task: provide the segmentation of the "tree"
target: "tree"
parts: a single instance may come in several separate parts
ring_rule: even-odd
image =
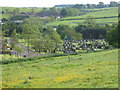
[[[94,27],[95,25],[95,19],[91,16],[87,16],[85,19],[84,24],[88,27]]]
[[[10,36],[12,31],[17,28],[17,24],[16,23],[12,23],[9,21],[10,22],[6,22],[6,24],[3,24],[2,27],[2,31],[6,31],[5,32],[6,35],[4,35],[9,37]]]
[[[98,2],[100,3],[96,6],[99,8],[104,8],[105,6],[103,2]]]
[[[60,11],[60,15],[64,17],[69,16],[76,16],[80,14],[80,11],[76,8],[62,8],[61,13]]]
[[[48,45],[52,45],[52,46],[50,46],[51,47],[51,51],[54,53],[56,52],[57,48],[59,48],[61,45],[62,44],[62,41],[59,34],[54,30],[52,28],[46,28],[46,29],[44,29],[45,31],[44,31],[45,38],[49,38],[49,39],[47,39],[49,43],[52,43]],[[46,32],[46,35],[45,35]],[[48,35],[49,35],[49,36]],[[49,40],[50,39],[50,40]],[[50,42],[49,42],[50,41]],[[48,44],[48,43],[47,44]]]
[[[55,16],[53,17],[59,16],[60,13],[59,12],[54,6],[52,9],[51,7],[48,11],[48,15]]]
[[[90,9],[96,8],[96,4],[87,4],[87,8]]]
[[[61,46],[62,42],[62,40],[61,40],[59,35],[56,31],[51,28],[47,28],[49,27],[45,28],[44,28],[42,33],[43,35],[38,39],[33,40],[32,46],[34,47],[32,48],[39,52],[47,52],[56,53],[56,50]]]
[[[40,34],[38,26],[33,24],[27,23],[25,24],[23,24],[22,29],[22,35],[21,33],[23,40],[24,38],[27,43],[28,47],[28,58],[29,56],[30,43],[35,39],[38,38],[38,37]]]
[[[60,15],[64,17],[68,16],[68,10],[66,8],[62,8],[61,13],[60,11]]]
[[[77,4],[73,6],[73,8],[84,9],[86,7],[82,4]]]
[[[75,29],[77,33],[81,33],[83,38],[86,39],[101,39],[106,38],[106,33],[108,29],[107,27],[103,26],[99,26],[89,27],[85,25],[78,25]]]
[[[114,1],[111,1],[109,6],[112,7],[117,7],[118,5],[118,3]]]
[[[108,41],[110,45],[112,45],[116,47],[120,47],[120,43],[118,41],[120,38],[118,35],[120,34],[119,30],[116,26],[115,28],[113,28],[107,32],[107,41]]]
[[[14,15],[19,15],[20,11],[19,8],[17,8],[13,10],[13,15],[16,16]]]
[[[35,13],[35,8],[31,8],[31,14],[34,15]]]
[[[24,22],[24,24],[29,24],[34,25],[40,30],[38,31],[42,31],[44,27],[44,25],[42,21],[39,17],[30,17],[29,19],[25,19]]]
[[[68,12],[68,16],[75,16],[79,15],[80,11],[78,9],[74,8],[67,8]]]
[[[16,34],[16,29],[14,29],[11,34],[10,36],[10,40],[11,48],[15,49],[13,48],[15,48],[17,43],[18,43],[18,40],[16,36],[17,32]]]
[[[67,25],[60,25],[57,27],[57,31],[61,38],[61,39],[66,40],[72,40],[77,39],[75,40],[80,39],[82,38],[80,37],[75,36],[78,34],[75,32],[75,29]],[[80,36],[80,35],[79,34],[79,36]],[[77,37],[77,38],[76,39],[76,37]]]

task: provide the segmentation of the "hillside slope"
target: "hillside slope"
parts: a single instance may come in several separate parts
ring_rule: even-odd
[[[118,16],[117,18],[118,14],[118,7],[116,7],[112,8],[106,9],[102,11],[93,12],[83,15],[71,17],[62,18],[53,22],[46,24],[49,26],[56,26],[60,24],[64,24],[73,25],[73,26],[77,24],[78,23],[83,23],[85,18],[89,16],[93,16],[91,17],[95,18],[96,23],[99,24],[113,23],[118,22]]]
[[[6,64],[2,66],[3,68],[3,88],[117,88],[118,86],[118,49],[113,49],[115,50],[108,50],[94,53],[90,53],[74,55],[67,56],[55,57],[45,58],[40,60],[40,59],[32,61],[22,62],[18,63]],[[69,59],[71,60],[69,63]]]

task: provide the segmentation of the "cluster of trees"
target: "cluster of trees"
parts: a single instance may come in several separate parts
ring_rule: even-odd
[[[85,4],[87,5],[83,4],[77,4],[70,7],[81,9],[88,9],[99,8],[112,7],[117,7],[118,6],[118,2],[114,1],[111,1],[110,4],[105,4],[102,2],[97,3],[99,4]],[[64,5],[64,7],[65,7],[65,6]],[[66,5],[66,7],[67,7],[67,6]]]
[[[67,25],[61,25],[57,26],[57,29],[56,30],[60,36],[62,40],[81,40],[82,38],[82,34],[81,33],[77,33],[74,28],[71,27]]]
[[[54,7],[52,8],[48,8],[50,9],[45,8],[44,7],[40,13],[37,14],[42,17],[47,16],[53,16],[54,18],[58,16],[64,17],[69,16],[74,16],[79,15],[80,11],[79,9],[73,8],[66,8],[68,7],[64,8],[58,8]]]
[[[120,48],[120,22],[119,20],[118,25],[113,25],[111,28],[107,33],[107,40],[109,43],[109,44],[114,46]]]
[[[10,37],[11,45],[10,43],[11,47],[11,48],[15,49],[15,45],[17,45],[18,41],[17,43],[17,39],[23,39],[25,40],[25,44],[26,42],[28,47],[28,52],[30,48],[32,48],[37,51],[39,52],[44,51],[49,52],[53,52],[55,53],[58,47],[61,45],[62,41],[59,34],[52,28],[48,27],[45,27],[42,21],[39,20],[41,19],[34,17],[32,17],[28,19],[25,19],[23,23],[16,24],[14,23],[10,23],[10,22],[4,25],[3,26],[3,30],[1,31],[5,32],[6,36],[5,34],[6,37]]]
[[[76,26],[77,27],[72,27],[68,25],[58,25],[55,29],[51,27],[47,27],[45,26],[43,21],[38,17],[31,17],[27,19],[24,19],[23,23],[16,23],[8,22],[5,24],[3,24],[3,26],[2,30],[4,33],[3,35],[6,37],[10,37],[10,47],[17,51],[21,52],[21,49],[14,45],[17,45],[18,41],[18,39],[24,39],[27,44],[28,48],[28,52],[30,48],[32,48],[36,51],[41,52],[50,52],[55,53],[62,45],[64,40],[74,40],[76,41],[84,39],[106,39],[109,43],[109,44],[114,46],[116,47],[120,47],[120,42],[118,41],[120,37],[118,37],[119,33],[120,24],[120,20],[118,24],[119,25],[113,24],[112,26],[108,25],[101,26],[96,24],[95,20],[90,16],[85,19],[84,24]],[[4,50],[7,46],[6,45],[6,41],[4,38]]]

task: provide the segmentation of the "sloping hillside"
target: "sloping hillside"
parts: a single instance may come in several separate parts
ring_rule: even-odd
[[[3,69],[3,80],[2,85],[3,83],[3,88],[47,88],[117,88],[118,86],[118,50],[116,49],[112,50],[108,50],[94,53],[90,53],[74,55],[57,57],[51,57],[48,59],[49,58],[37,59],[32,61],[28,61],[16,63],[2,65]]]
[[[49,26],[55,26],[61,24],[75,25],[79,23],[83,23],[84,19],[89,16],[93,17],[95,19],[96,23],[100,24],[113,23],[118,22],[118,7],[116,7],[107,9],[101,11],[93,12],[83,15],[71,17],[62,18],[53,22],[46,24]]]

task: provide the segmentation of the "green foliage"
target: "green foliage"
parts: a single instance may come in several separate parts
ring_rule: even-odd
[[[72,8],[62,8],[61,13],[60,11],[60,15],[64,17],[69,16],[75,16],[79,15],[80,11],[78,9]]]
[[[23,20],[27,18],[29,18],[29,16],[27,15],[22,16],[24,15],[15,15],[13,16],[9,19],[13,21],[18,20]]]
[[[59,25],[57,28],[57,32],[60,34],[61,38],[61,39],[66,40],[80,40],[82,37],[82,35],[76,33],[74,29],[71,27],[67,25]],[[78,36],[80,37],[77,37]]]
[[[13,10],[13,15],[19,15],[20,11],[19,8],[17,8]]]
[[[85,25],[77,25],[79,26],[75,27],[76,32],[81,33],[84,39],[101,39],[106,38],[106,33],[108,29],[106,26],[100,26],[94,25],[94,28],[93,26],[89,26],[89,27]],[[91,24],[90,23],[90,25],[91,25]]]
[[[88,27],[94,27],[95,25],[95,19],[91,16],[89,16],[85,18],[84,24]]]
[[[107,41],[108,41],[110,45],[112,45],[116,47],[120,47],[119,45],[120,45],[118,40],[120,39],[119,37],[120,31],[119,33],[119,28],[115,26],[116,27],[111,28],[107,33]]]
[[[15,47],[18,42],[18,40],[16,36],[17,32],[16,34],[16,29],[14,29],[11,33],[10,38],[10,42],[11,48],[15,48]]]
[[[33,61],[37,59],[42,59],[40,60],[53,57],[58,57],[65,56],[69,55],[69,54],[65,53],[63,54],[52,54],[41,56],[30,57],[24,58],[12,59],[8,58],[10,59],[7,59],[0,61],[0,64],[6,64],[15,63],[24,62],[27,61],[25,62],[29,61]],[[72,55],[77,55],[79,53],[70,53],[71,56]]]
[[[56,31],[51,28],[44,28],[42,32],[42,36],[37,39],[34,39],[32,44],[34,49],[37,51],[42,52],[40,51],[45,51],[48,52],[46,51],[53,52],[54,52],[54,54],[58,47],[59,48],[61,46],[62,40],[61,40],[59,35]]]

